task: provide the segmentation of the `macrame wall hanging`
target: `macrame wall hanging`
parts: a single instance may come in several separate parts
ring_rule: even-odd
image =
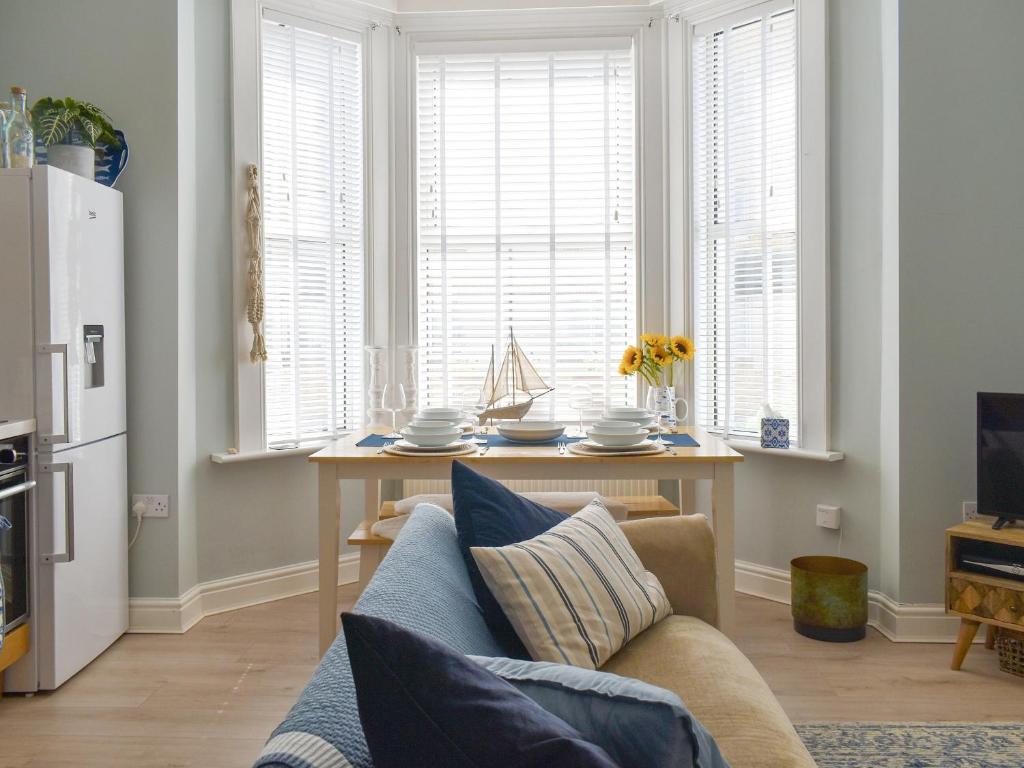
[[[250,360],[254,363],[267,361],[267,351],[262,327],[264,315],[262,236],[262,211],[259,181],[259,172],[256,165],[250,164],[247,171],[248,187],[246,219],[249,243],[248,262],[247,305],[247,318],[252,328],[253,342],[250,354]]]

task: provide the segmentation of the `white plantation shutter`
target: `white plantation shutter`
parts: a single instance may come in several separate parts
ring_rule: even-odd
[[[265,331],[269,356],[265,366],[265,406],[266,442],[271,447],[327,438],[361,424],[363,409],[363,278],[364,248],[363,181],[363,93],[360,43],[343,31],[266,17],[262,25],[262,169],[265,240]]]
[[[797,218],[797,34],[793,4],[770,3],[694,28],[692,73],[693,240],[697,358],[696,373],[697,420],[702,427],[728,435],[754,437],[759,434],[758,408],[766,401],[791,422],[791,439],[799,440],[799,347]]]
[[[480,391],[493,347],[499,367],[511,326],[522,349],[554,392],[538,400],[529,414],[534,418],[573,418],[576,413],[568,404],[570,387],[578,383],[590,385],[596,402],[586,416],[594,418],[605,404],[624,404],[635,399],[635,382],[616,373],[622,349],[636,338],[634,67],[629,40],[582,50],[465,53],[417,56],[418,243],[418,319],[421,405],[465,404],[468,391]]]

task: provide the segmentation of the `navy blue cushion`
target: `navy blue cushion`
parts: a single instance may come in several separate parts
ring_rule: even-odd
[[[586,741],[580,733],[494,674],[436,640],[377,617],[347,613],[341,617],[355,684],[360,718],[375,768],[471,768],[556,766],[586,768],[615,768],[615,764],[603,749]]]
[[[499,547],[528,540],[550,529],[569,516],[535,503],[516,494],[501,484],[474,471],[458,461],[453,461],[451,479],[454,515],[460,549],[468,571],[473,590],[487,625],[495,639],[503,647],[505,655],[513,658],[528,659],[529,655],[499,604],[488,588],[470,551],[470,547]]]
[[[623,768],[729,768],[713,738],[673,692],[638,680],[604,672],[555,663],[472,656],[473,660],[513,685],[547,710],[567,722],[590,741],[601,746]]]

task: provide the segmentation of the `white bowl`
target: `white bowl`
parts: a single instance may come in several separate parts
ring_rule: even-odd
[[[645,426],[651,424],[653,420],[652,416],[649,412],[645,411],[641,413],[633,415],[620,414],[609,412],[604,415],[603,420],[617,421],[625,423],[632,423],[638,425]]]
[[[418,419],[431,420],[439,420],[459,422],[463,420],[463,413],[460,409],[441,407],[431,407],[422,409],[414,416]]]
[[[415,433],[438,433],[447,432],[458,426],[459,422],[443,420],[432,420],[414,419],[404,428]]]
[[[607,419],[599,421],[593,423],[592,427],[595,431],[622,434],[623,433],[633,433],[638,427],[637,422],[626,420],[615,420]]]
[[[462,433],[461,429],[450,429],[449,431],[440,433],[427,433],[413,432],[406,430],[401,431],[404,439],[413,444],[422,447],[438,447],[447,445],[453,443],[461,437]]]
[[[511,421],[497,424],[496,429],[502,437],[514,442],[530,443],[545,442],[555,439],[563,434],[566,425],[557,422],[545,421]]]
[[[631,418],[651,415],[649,410],[645,408],[625,407],[609,407],[606,413],[613,418],[618,418],[627,417]]]
[[[620,447],[636,445],[648,438],[648,432],[643,429],[638,429],[632,433],[615,433],[603,432],[591,430],[587,432],[588,437],[593,441],[601,445],[613,447]]]

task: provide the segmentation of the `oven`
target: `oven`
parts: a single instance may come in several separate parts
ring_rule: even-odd
[[[36,483],[29,476],[29,452],[28,437],[0,443],[0,578],[2,582],[3,607],[2,618],[4,634],[25,623],[29,614],[30,543],[29,534],[29,493]]]

